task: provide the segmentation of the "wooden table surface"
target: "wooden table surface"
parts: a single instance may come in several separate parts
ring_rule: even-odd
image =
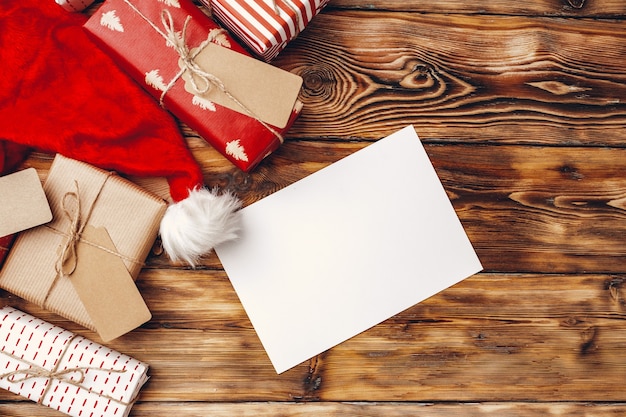
[[[194,271],[169,262],[156,246],[137,282],[153,314],[153,321],[107,345],[151,364],[151,376],[130,416],[415,416],[613,416],[626,414],[626,65],[626,3],[622,0],[428,1],[333,0],[273,63],[304,77],[304,112],[289,133],[285,144],[250,174],[241,173],[184,125],[188,142],[204,171],[206,183],[235,191],[248,205],[407,125],[413,123],[485,270],[283,374],[277,376],[215,254]],[[14,417],[60,415],[4,391],[0,393],[0,415]],[[97,341],[96,335],[5,292],[0,292],[0,304],[7,303]],[[51,155],[35,154],[25,164],[37,168],[43,180],[51,163]],[[390,172],[379,172],[390,181],[405,181]],[[323,308],[322,300],[313,300],[315,308]]]

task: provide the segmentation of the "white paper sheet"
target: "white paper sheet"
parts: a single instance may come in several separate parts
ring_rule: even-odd
[[[481,270],[482,266],[413,127],[409,126],[243,209],[241,239],[218,247],[216,251],[277,373],[281,373],[389,318]]]

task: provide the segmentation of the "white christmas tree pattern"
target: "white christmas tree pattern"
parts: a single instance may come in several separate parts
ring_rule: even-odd
[[[179,1],[177,0],[158,0],[161,2],[171,7],[179,8],[181,7]]]
[[[145,83],[149,86],[161,91],[165,91],[167,87],[162,77],[159,73],[159,69],[155,69],[150,71],[145,74]]]
[[[227,141],[225,149],[226,154],[232,156],[234,159],[247,162],[248,161],[248,157],[243,146],[240,143],[240,139],[236,139],[228,142]]]
[[[116,10],[111,10],[102,14],[100,20],[100,24],[105,27],[111,30],[120,32],[124,32],[124,28],[119,18],[116,14]]]
[[[179,44],[183,41],[182,36],[182,31],[175,31],[174,34],[176,37],[179,43]],[[166,46],[174,48],[176,46],[168,39],[167,38],[166,45]]]
[[[231,44],[226,35],[223,29],[219,28],[214,28],[209,31],[209,37],[207,38],[211,39],[214,43],[227,48],[231,48]]]
[[[192,99],[192,104],[198,106],[204,110],[207,110],[215,112],[216,110],[215,104],[211,101],[202,97],[195,95],[194,95]]]

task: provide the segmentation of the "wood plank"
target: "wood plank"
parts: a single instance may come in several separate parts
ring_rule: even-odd
[[[149,417],[170,415],[178,417],[195,417],[199,416],[228,417],[234,416],[245,417],[316,417],[320,416],[337,417],[351,417],[357,415],[363,417],[401,417],[416,416],[445,417],[461,415],[468,417],[535,417],[539,415],[549,417],[565,416],[588,417],[613,417],[626,413],[626,406],[622,404],[602,404],[578,402],[568,403],[518,403],[514,402],[469,404],[461,403],[329,403],[229,403],[138,402],[133,408],[131,416],[136,417]],[[7,417],[58,417],[64,415],[49,409],[29,403],[0,404],[0,415]]]
[[[368,10],[368,11],[383,10],[408,11],[421,13],[474,14],[528,15],[549,16],[596,17],[623,17],[626,13],[626,4],[620,0],[532,0],[521,2],[512,2],[505,0],[493,0],[486,2],[469,2],[461,0],[440,0],[428,2],[417,2],[409,0],[392,2],[381,0],[376,0],[365,2],[361,0],[332,0],[327,7]]]
[[[623,258],[626,192],[626,183],[621,173],[625,154],[623,149],[595,148],[486,147],[442,146],[427,146],[427,150],[462,222],[486,270],[510,271],[565,272],[599,271],[620,273],[624,271]]]
[[[422,135],[426,150],[486,270],[490,271],[571,272],[589,271],[619,273],[624,271],[623,259],[626,255],[626,181],[622,174],[625,156],[623,148],[536,147],[532,146],[490,146],[430,143],[429,138]],[[368,145],[367,141],[354,142],[290,141],[269,158],[252,174],[244,174],[232,168],[206,173],[207,181],[218,183],[236,192],[247,205],[288,185]],[[169,262],[162,256],[150,258],[149,264],[154,267],[168,266]],[[204,267],[221,268],[219,261],[213,255],[203,263]],[[213,150],[198,145],[194,152],[200,160]],[[391,181],[410,181],[390,176]]]
[[[610,275],[479,274],[464,281],[310,360],[280,375],[275,372],[223,271],[160,270],[146,269],[140,275],[139,286],[154,317],[148,324],[106,345],[151,364],[152,378],[142,391],[141,401],[421,401],[565,401],[575,398],[581,401],[621,401],[624,393],[613,388],[622,383],[626,374],[626,332],[623,325],[626,315],[626,307],[623,278]],[[95,340],[96,335],[4,292],[0,292],[0,304],[7,303]],[[1,392],[0,401],[14,399],[14,395]]]
[[[626,376],[625,287],[624,273],[626,186],[623,170],[626,111],[626,76],[622,61],[626,51],[625,4],[622,0],[550,0],[470,2],[457,1],[364,3],[353,0],[334,0],[274,63],[304,77],[304,113],[289,133],[285,145],[249,175],[235,169],[185,125],[180,124],[209,184],[236,191],[248,205],[411,123],[415,125],[452,202],[482,260],[486,270],[279,376],[275,373],[216,256],[212,255],[195,271],[168,262],[157,245],[137,283],[155,317],[145,326],[107,345],[151,364],[152,375],[131,415],[224,416],[386,415],[553,416],[570,415],[603,417],[624,414],[622,386]],[[0,415],[11,417],[60,415],[4,391],[0,392]],[[7,303],[96,340],[97,335],[0,290],[0,305]],[[46,177],[51,155],[36,154],[26,163],[37,168],[42,179]],[[383,172],[392,181],[406,181]]]
[[[430,142],[425,138],[427,152],[484,266],[486,271],[563,273],[592,272],[623,273],[626,250],[626,181],[622,174],[626,150],[619,148],[598,148],[513,146],[445,145]],[[206,170],[207,182],[237,192],[246,206],[368,145],[367,141],[334,143],[306,141],[289,141],[252,173],[244,174],[217,157],[216,152],[205,144],[194,142],[193,152],[200,161],[215,158],[215,166]],[[159,252],[157,244],[155,255],[149,257],[148,266],[170,268],[169,260]],[[203,268],[220,269],[222,265],[213,254],[202,263]],[[49,158],[38,159],[37,155],[29,160],[29,165],[44,169]]]
[[[369,12],[330,10],[312,21],[304,36],[296,38],[274,63],[279,66],[302,76],[304,80],[304,112],[289,133],[289,137],[344,139],[383,137],[407,124],[414,124],[423,137],[431,140],[494,143],[519,143],[561,145],[605,145],[624,146],[626,134],[623,127],[626,122],[626,78],[620,58],[626,50],[626,28],[621,22],[586,19],[560,19],[496,16],[440,15],[393,12]]]

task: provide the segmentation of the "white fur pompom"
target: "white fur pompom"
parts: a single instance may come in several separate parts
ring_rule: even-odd
[[[241,207],[241,203],[232,193],[219,194],[215,191],[204,188],[192,190],[186,199],[170,205],[167,209],[160,225],[160,234],[164,250],[171,260],[175,262],[183,260],[193,267],[204,256],[210,253],[213,248],[222,243],[236,238],[239,227],[239,215],[237,210]]]

